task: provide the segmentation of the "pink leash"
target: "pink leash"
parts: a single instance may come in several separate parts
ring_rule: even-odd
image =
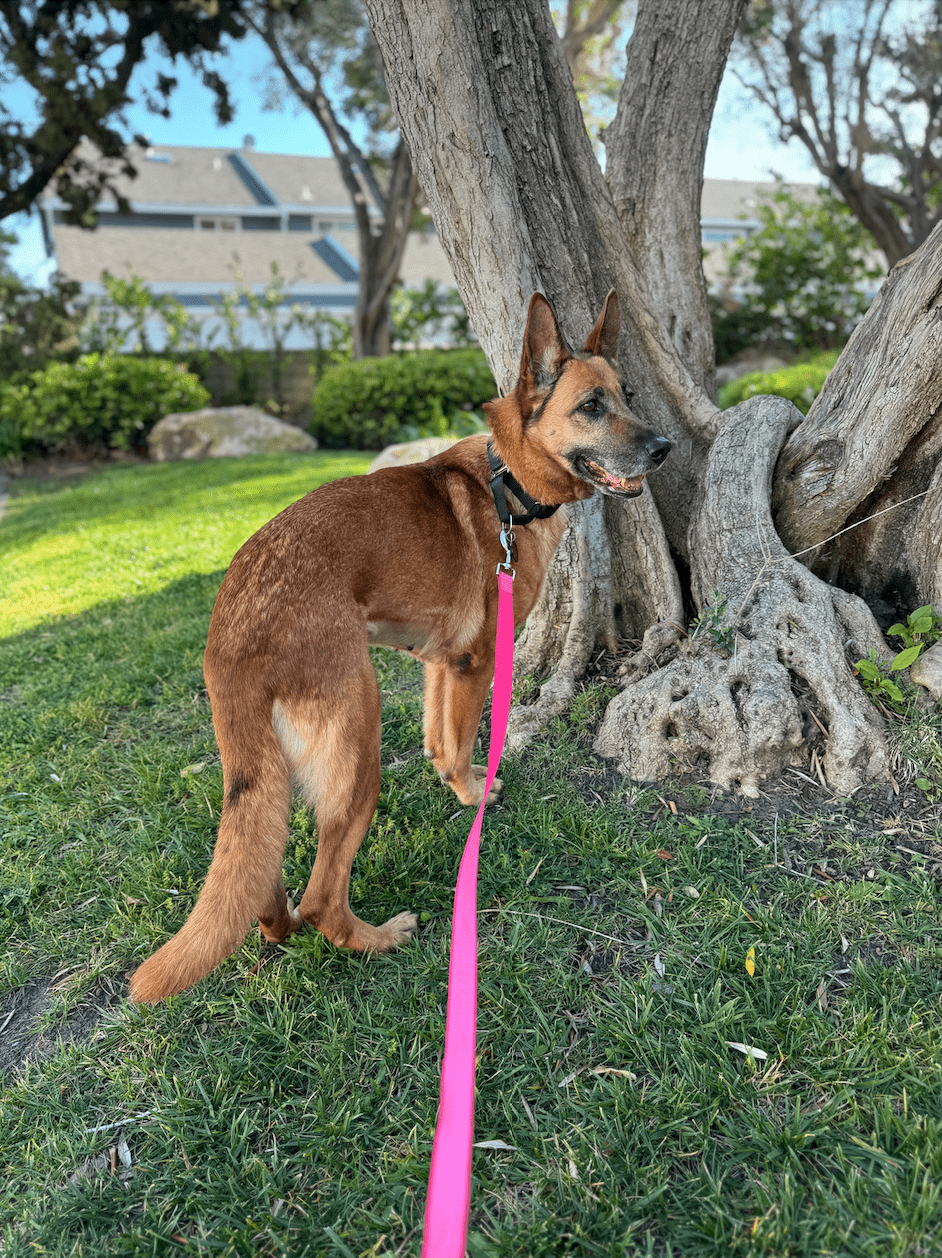
[[[422,1258],[464,1258],[467,1243],[473,1134],[477,995],[477,876],[479,847],[484,807],[483,800],[470,831],[460,864],[455,893],[444,1050],[441,1077],[439,1112],[431,1159]],[[484,795],[485,800],[496,774],[505,739],[511,698],[513,659],[513,574],[510,564],[511,532],[509,542],[503,530],[500,539],[507,544],[507,561],[497,568],[499,597],[489,753]]]

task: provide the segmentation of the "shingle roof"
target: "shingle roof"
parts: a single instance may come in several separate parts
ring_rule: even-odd
[[[311,230],[285,231],[270,230],[208,231],[178,227],[100,225],[93,233],[55,222],[52,229],[59,268],[66,277],[96,285],[104,268],[121,277],[130,273],[154,283],[226,284],[239,276],[247,284],[264,284],[271,278],[271,262],[278,262],[283,281],[328,286],[351,281],[349,266],[333,270],[328,263],[334,255],[328,246],[319,257],[311,245],[328,231],[337,231],[337,221],[353,221],[350,199],[334,159],[211,147],[161,146],[132,156],[139,172],[135,180],[118,177],[116,182],[145,223],[164,213],[229,215],[239,224],[262,226],[261,217],[287,224],[291,213],[312,213]],[[756,221],[756,202],[772,185],[751,181],[705,179],[701,201],[703,225],[720,223],[734,228],[740,219]],[[428,278],[449,286],[454,283],[450,266],[435,233],[412,233],[399,274],[406,285],[420,284]],[[336,241],[355,256],[359,253],[357,232],[341,230]],[[43,197],[47,215],[57,202],[51,191]],[[720,252],[714,246],[708,271],[719,265]],[[812,185],[795,185],[796,192],[810,192]]]
[[[281,204],[316,209],[350,210],[350,199],[333,158],[260,153],[253,150],[235,150],[231,147],[157,146],[146,151],[134,149],[130,155],[138,173],[134,180],[117,175],[113,183],[135,205],[176,207],[183,206],[256,207],[263,203],[249,188],[229,158],[234,155],[246,162],[272,191]],[[44,199],[55,199],[51,188]]]
[[[701,220],[711,220],[734,221],[740,218],[756,220],[756,205],[775,188],[775,184],[768,182],[727,179],[704,179],[701,198]],[[789,184],[790,188],[798,195],[810,195],[816,185],[809,184]]]
[[[123,279],[132,273],[152,282],[242,282],[259,285],[271,279],[271,263],[277,261],[283,282],[299,281],[321,284],[337,284],[338,276],[313,252],[309,237],[300,233],[195,231],[140,228],[100,227],[91,233],[76,227],[60,225],[55,228],[58,265],[64,276],[82,282],[98,282],[104,269]]]

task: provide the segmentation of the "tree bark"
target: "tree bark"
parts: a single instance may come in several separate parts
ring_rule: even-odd
[[[786,546],[817,574],[863,597],[887,624],[926,601],[942,602],[942,487],[938,470],[942,447],[942,325],[939,318],[942,295],[942,223],[917,252],[894,267],[802,423],[786,444],[779,462],[772,504],[775,524]]]
[[[603,136],[607,151],[606,176],[625,238],[644,275],[657,308],[664,312],[673,345],[699,387],[715,399],[714,348],[702,261],[700,218],[704,158],[710,124],[728,52],[746,0],[739,3],[698,5],[702,20],[696,24],[685,22],[678,5],[640,5],[627,53],[627,64],[615,120]]]
[[[867,655],[871,647],[886,657],[886,646],[864,602],[820,581],[788,554],[772,524],[768,501],[772,474],[784,437],[803,417],[789,401],[759,396],[731,410],[709,456],[703,497],[691,530],[696,557],[693,594],[699,608],[711,603],[715,591],[727,601],[722,624],[686,639],[675,659],[666,667],[630,685],[610,704],[594,747],[602,754],[617,759],[633,778],[660,777],[675,767],[695,767],[723,787],[737,786],[748,795],[758,795],[758,783],[804,761],[815,715],[827,733],[822,768],[830,786],[845,794],[888,772],[888,753],[879,718],[852,675],[850,661]]]

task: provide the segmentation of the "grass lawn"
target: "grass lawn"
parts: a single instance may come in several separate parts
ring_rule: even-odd
[[[264,521],[319,482],[365,469],[369,455],[318,455],[115,468],[67,485],[20,484],[0,525],[0,1149],[0,1253],[5,1257],[186,1254],[358,1258],[418,1255],[442,1044],[451,889],[473,810],[460,808],[421,755],[421,669],[409,658],[375,652],[384,704],[384,778],[376,820],[353,869],[353,911],[377,923],[406,907],[421,913],[421,937],[396,957],[350,957],[308,930],[275,949],[251,933],[243,948],[200,985],[154,1009],[127,1004],[125,975],[182,924],[207,871],[221,803],[221,776],[200,666],[212,602],[230,555]],[[503,764],[507,802],[486,816],[482,853],[477,1139],[514,1146],[474,1151],[470,1255],[478,1256],[942,1255],[942,842],[936,804],[915,787],[888,801],[884,790],[841,801],[800,781],[749,802],[678,781],[643,790],[611,774],[589,750],[606,691],[597,683],[537,746]],[[304,888],[317,842],[310,815],[297,809],[284,865],[290,892]]]

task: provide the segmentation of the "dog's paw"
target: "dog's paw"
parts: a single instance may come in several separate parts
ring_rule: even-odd
[[[471,770],[476,797],[472,802],[479,805],[484,794],[484,788],[486,784],[487,770],[486,766],[472,765]],[[502,779],[495,777],[487,794],[485,805],[490,806],[500,801],[502,795],[503,785]]]
[[[383,950],[395,950],[402,946],[414,937],[418,927],[418,919],[416,914],[408,911],[398,914],[390,919],[378,929],[389,939],[388,947]]]

